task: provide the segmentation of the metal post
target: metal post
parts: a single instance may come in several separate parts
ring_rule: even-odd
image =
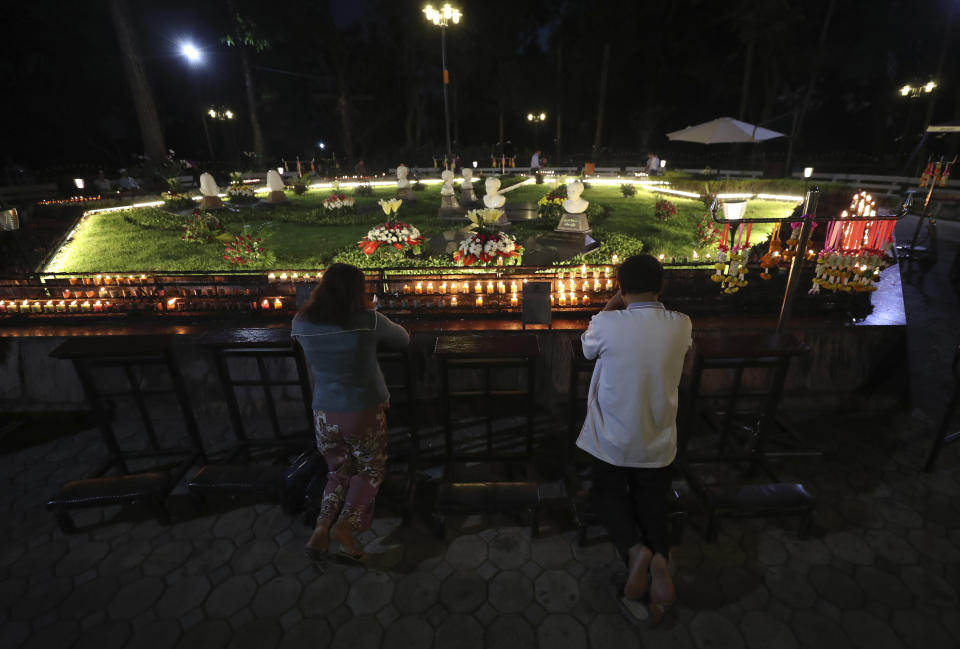
[[[819,188],[815,187],[806,192],[802,213],[803,219],[799,233],[796,253],[791,263],[784,295],[776,330],[778,334],[783,332],[789,320],[797,287],[799,286],[800,275],[810,236],[814,217],[820,192]]]
[[[444,25],[441,29],[442,58],[443,92],[445,124],[446,146],[446,153],[448,162],[452,158],[452,154],[450,132],[449,105],[448,98],[449,74],[446,62],[446,28]]]

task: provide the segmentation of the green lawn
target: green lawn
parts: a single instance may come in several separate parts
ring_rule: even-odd
[[[252,268],[318,268],[337,260],[367,265],[378,265],[376,254],[371,261],[360,255],[355,244],[373,226],[385,220],[375,201],[395,195],[392,187],[374,188],[375,197],[357,197],[358,213],[331,221],[320,202],[330,193],[326,190],[313,190],[302,196],[289,195],[288,203],[280,206],[263,205],[219,212],[228,232],[249,232],[262,238],[269,257]],[[94,215],[83,220],[74,237],[45,270],[70,273],[227,270],[235,267],[223,259],[223,243],[200,244],[181,241],[180,230],[149,228],[138,222],[137,213],[114,212]],[[695,247],[696,227],[705,212],[701,201],[677,197],[666,197],[677,206],[678,215],[664,223],[654,217],[655,194],[639,188],[636,197],[624,198],[617,186],[595,186],[585,190],[583,196],[602,211],[590,216],[595,238],[608,244],[597,254],[628,253],[642,242],[644,251],[668,257],[690,257]],[[456,228],[456,224],[437,218],[440,185],[431,185],[415,194],[417,202],[402,206],[399,218],[416,226],[428,237]],[[746,217],[777,216],[788,214],[792,205],[770,201],[750,201]],[[528,184],[507,194],[508,202],[536,201],[553,187],[549,183],[542,185]],[[550,229],[536,223],[515,225],[514,232],[520,242]],[[452,264],[450,255],[426,256],[400,262],[408,265]],[[755,226],[753,242],[766,238],[771,226]],[[701,255],[709,251],[697,249]]]

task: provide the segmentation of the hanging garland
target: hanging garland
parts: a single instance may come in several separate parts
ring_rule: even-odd
[[[753,223],[740,223],[735,234],[733,245],[729,247],[726,243],[729,232],[729,224],[725,224],[721,237],[722,242],[718,247],[717,261],[714,265],[716,272],[711,276],[711,280],[720,284],[721,289],[724,293],[732,294],[747,286],[748,282],[745,277],[750,272],[746,266],[744,251],[750,249],[750,239]]]
[[[780,236],[781,223],[777,223],[772,231],[767,253],[761,258],[760,265],[763,270],[759,277],[763,280],[767,280],[771,279],[770,269],[779,266],[782,258],[782,243]]]

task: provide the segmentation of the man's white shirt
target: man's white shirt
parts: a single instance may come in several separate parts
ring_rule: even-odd
[[[666,466],[672,462],[676,454],[678,391],[685,355],[692,342],[692,323],[687,315],[665,309],[660,302],[636,302],[621,310],[601,312],[594,316],[582,338],[583,354],[590,359],[597,358],[589,388],[587,412],[583,427],[577,441],[578,447],[605,462],[619,466],[650,468]]]

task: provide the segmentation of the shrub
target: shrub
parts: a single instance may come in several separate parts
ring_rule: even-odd
[[[354,196],[359,197],[369,197],[374,195],[374,191],[372,187],[369,183],[362,183],[357,186],[354,191]]]
[[[309,190],[309,185],[311,178],[311,173],[306,173],[293,180],[293,190],[296,195],[301,195],[305,193]]]
[[[261,260],[264,255],[264,251],[260,237],[255,238],[248,234],[244,235],[238,234],[230,241],[225,243],[225,246],[223,258],[233,265],[244,265]]]
[[[703,216],[697,226],[695,239],[697,243],[697,248],[710,248],[715,246],[719,243],[722,232],[722,228],[718,224],[714,222],[711,213],[707,212]]]
[[[418,180],[412,184],[412,190],[417,192],[426,190],[426,186]]]
[[[544,178],[542,173],[538,172],[536,173],[535,174],[535,184],[543,184],[544,182]]]
[[[224,227],[220,220],[215,216],[200,210],[196,209],[182,227],[184,231],[180,239],[185,241],[199,243],[208,243],[213,241],[216,237],[216,233],[222,231]]]
[[[670,201],[664,198],[660,198],[656,201],[655,208],[655,217],[661,221],[666,221],[676,216],[677,212],[676,206]]]
[[[636,189],[635,185],[628,183],[620,185],[620,190],[623,196],[626,198],[632,197],[636,195]]]

